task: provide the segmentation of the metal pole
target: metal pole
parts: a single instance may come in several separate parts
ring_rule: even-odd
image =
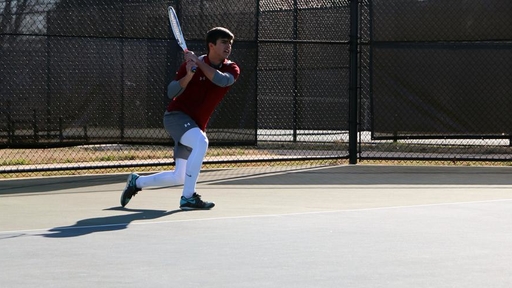
[[[259,103],[258,101],[260,93],[259,85],[260,81],[259,79],[260,77],[259,65],[260,57],[260,46],[259,39],[260,17],[260,0],[256,0],[256,39],[255,43],[256,47],[256,61],[255,65],[256,77],[255,82],[256,80],[256,86],[255,84],[256,89],[255,102],[254,107],[255,111],[254,115],[255,131],[254,130],[255,144],[257,147],[258,143],[258,136],[259,126],[258,107]]]
[[[297,45],[298,35],[298,4],[297,0],[294,0],[293,3],[293,61],[293,119],[293,142],[297,142],[297,134],[299,117],[298,88],[298,49]]]
[[[358,43],[359,39],[358,35],[359,31],[359,0],[351,0],[350,3],[350,45],[349,49],[350,53],[349,76],[349,164],[357,164],[357,147],[358,125],[358,117],[357,113],[358,101]]]
[[[121,12],[121,23],[120,54],[121,61],[120,66],[121,71],[120,96],[121,109],[118,121],[119,128],[120,132],[120,142],[124,141],[126,124],[125,121],[126,116],[125,91],[125,59],[125,19],[126,21],[124,5],[123,3],[121,6],[122,11]]]

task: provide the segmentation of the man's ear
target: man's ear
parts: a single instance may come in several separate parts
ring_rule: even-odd
[[[210,49],[211,49],[216,46],[215,45],[214,43],[208,43],[209,50]]]

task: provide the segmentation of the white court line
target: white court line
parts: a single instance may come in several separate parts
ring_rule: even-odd
[[[24,234],[38,232],[51,232],[52,229],[66,230],[85,229],[91,229],[120,226],[141,225],[168,224],[166,223],[196,222],[222,220],[242,219],[253,218],[264,218],[275,217],[322,214],[341,213],[352,212],[361,212],[385,210],[405,209],[414,208],[455,205],[470,204],[505,202],[512,201],[512,199],[496,199],[492,200],[482,200],[476,201],[454,202],[426,204],[422,204],[402,206],[377,207],[354,209],[346,209],[322,211],[300,212],[294,213],[272,214],[253,215],[241,216],[232,216],[208,218],[174,220],[144,222],[136,222],[109,224],[100,225],[61,227],[44,228],[24,230],[0,231],[0,235],[5,234],[16,234],[20,233]]]

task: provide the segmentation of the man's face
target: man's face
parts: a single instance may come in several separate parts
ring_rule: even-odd
[[[213,54],[212,53],[219,58],[225,59],[229,57],[231,51],[233,40],[232,40],[225,38],[221,38],[219,39],[218,39],[215,45],[211,44],[210,45],[210,54]]]

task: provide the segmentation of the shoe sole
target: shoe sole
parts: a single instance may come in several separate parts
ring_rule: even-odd
[[[123,204],[123,200],[126,198],[122,197],[124,196],[124,190],[122,195],[121,194],[120,203],[122,207],[124,207],[128,204],[131,199],[129,199],[126,201],[127,202]]]
[[[201,208],[189,207],[180,207],[180,209],[185,211],[196,210],[208,210],[212,209],[215,205],[214,205],[210,207]]]
[[[129,185],[129,182],[131,179],[132,174],[131,173],[128,177],[126,186],[125,187],[121,196],[120,201],[121,206],[124,207],[128,204],[131,199],[130,197],[130,199],[126,198],[127,200],[125,204],[123,206],[123,199],[125,198],[124,196],[126,192]]]

